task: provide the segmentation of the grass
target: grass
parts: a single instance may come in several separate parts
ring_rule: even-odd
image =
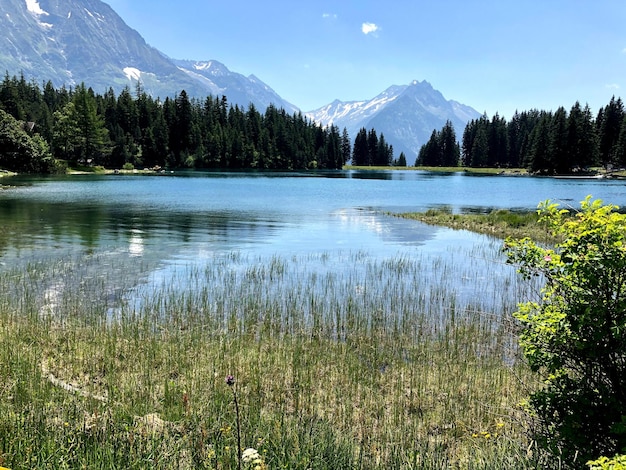
[[[312,469],[533,468],[519,405],[535,385],[533,376],[518,358],[510,315],[523,291],[496,261],[486,269],[465,263],[464,253],[453,253],[449,258],[395,258],[376,263],[360,253],[351,253],[344,262],[355,269],[338,272],[327,255],[250,261],[235,254],[214,260],[204,268],[186,268],[159,286],[134,291],[139,301],[113,307],[86,282],[58,284],[58,270],[73,270],[72,260],[31,265],[22,270],[7,270],[0,277],[0,465],[14,469],[61,468],[237,468],[233,395],[223,379],[233,373],[241,413],[242,445],[258,449],[267,468]],[[456,291],[456,275],[464,279],[466,290],[483,294],[467,297]],[[480,248],[472,256],[495,259],[498,250]]]
[[[501,209],[492,211],[486,214],[455,214],[447,210],[431,209],[425,212],[394,214],[399,217],[416,220],[427,224],[443,226],[459,230],[466,230],[503,239],[509,236],[516,238],[528,237],[541,242],[551,243],[555,241],[551,234],[545,225],[539,222],[537,211],[519,212]]]
[[[518,168],[509,168],[505,169],[499,168],[482,168],[462,167],[458,166],[454,167],[439,167],[417,166],[408,166],[404,167],[394,166],[359,166],[345,165],[344,170],[413,170],[437,172],[447,173],[454,172],[463,172],[473,174],[496,175],[508,174],[509,175],[528,175],[527,170]]]

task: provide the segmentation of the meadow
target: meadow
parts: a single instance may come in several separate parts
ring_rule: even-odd
[[[533,444],[527,440],[523,402],[538,384],[517,351],[516,327],[511,317],[518,301],[526,300],[536,288],[517,281],[515,275],[502,276],[501,242],[491,240],[467,253],[372,260],[359,251],[347,254],[342,264],[356,268],[337,270],[325,253],[256,260],[234,252],[205,266],[184,267],[155,287],[136,290],[134,299],[113,307],[98,291],[106,279],[68,279],[60,273],[79,272],[76,259],[31,262],[26,269],[7,269],[0,274],[0,466],[16,469],[109,468],[177,468],[238,469],[238,428],[241,448],[256,448],[263,462],[243,463],[243,468],[348,469],[534,468]],[[491,260],[489,269],[467,262],[467,256]],[[231,387],[224,380],[231,374],[235,380]]]

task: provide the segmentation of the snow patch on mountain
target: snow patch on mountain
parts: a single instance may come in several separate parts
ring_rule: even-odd
[[[193,70],[184,67],[178,66],[177,68],[195,80],[203,84],[207,87],[210,94],[215,95],[220,95],[224,94],[224,88],[221,88],[217,85],[207,76]],[[194,66],[198,71],[203,71],[208,70],[205,68],[197,68]]]
[[[414,80],[408,85],[394,85],[370,100],[346,102],[336,100],[323,107],[305,114],[311,120],[325,126],[333,125],[346,129],[353,139],[361,128],[374,129],[383,134],[388,142],[393,145],[396,158],[401,151],[410,157],[416,156],[420,148],[429,138],[433,130],[440,130],[448,120],[452,122],[458,134],[462,134],[464,127],[468,121],[479,116],[478,112],[470,107],[453,101],[448,101],[426,81],[421,82]]]
[[[138,69],[134,67],[124,67],[123,71],[128,80],[133,80],[137,81],[140,80],[142,72]]]
[[[49,16],[49,13],[43,10],[37,0],[25,0],[26,6],[28,11],[38,16]]]
[[[40,26],[45,29],[49,29],[53,27],[53,25],[39,20],[39,17],[44,16],[49,16],[49,13],[41,8],[41,7],[37,0],[25,0],[26,5],[27,9],[35,18]]]

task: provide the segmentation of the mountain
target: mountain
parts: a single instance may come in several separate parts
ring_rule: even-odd
[[[26,79],[42,83],[50,80],[56,86],[72,86],[83,82],[101,94],[111,87],[118,92],[128,85],[133,89],[139,79],[146,92],[164,98],[185,90],[189,96],[203,98],[209,95],[226,95],[229,102],[246,108],[251,102],[262,111],[271,103],[290,111],[298,109],[281,98],[268,86],[254,76],[247,77],[230,71],[218,62],[190,62],[173,60],[146,43],[139,33],[126,25],[110,6],[99,0],[0,0],[0,71],[5,70],[11,75],[23,74]]]
[[[125,24],[110,6],[99,0],[0,0],[0,73],[4,70],[13,76],[23,73],[25,78],[40,83],[51,81],[57,87],[84,83],[100,94],[112,87],[117,93],[128,86],[133,90],[138,81],[149,94],[163,98],[185,90],[189,96],[202,99],[209,95],[227,97],[229,103],[246,108],[252,103],[261,113],[271,104],[284,109],[290,114],[298,111],[297,107],[283,99],[270,87],[253,75],[247,77],[232,71],[217,61],[193,61],[172,59],[147,44],[140,34]],[[341,129],[346,128],[353,139],[361,128],[375,128],[393,146],[396,157],[404,151],[410,164],[434,129],[440,130],[448,119],[453,123],[459,140],[467,122],[481,115],[475,110],[454,101],[448,101],[427,82],[414,81],[407,86],[392,86],[370,101],[335,102],[306,114],[309,118],[322,125],[334,124]]]
[[[334,125],[341,129],[346,128],[350,136],[355,136],[361,128],[375,129],[380,136],[381,132],[389,144],[393,145],[395,158],[403,151],[409,164],[413,163],[422,145],[426,143],[435,129],[440,130],[448,120],[452,123],[457,134],[457,139],[461,139],[467,122],[482,115],[475,109],[452,100],[448,100],[428,82],[413,81],[407,86],[392,86],[371,100],[344,102],[337,100],[318,109],[306,113],[307,117],[323,125]]]
[[[279,108],[283,108],[290,115],[300,110],[296,107],[282,98],[269,86],[253,75],[247,77],[243,75],[229,70],[226,66],[215,60],[207,61],[173,60],[175,65],[193,79],[205,85],[213,96],[226,95],[230,103],[237,103],[246,107],[251,101],[259,110],[264,111],[270,103]]]

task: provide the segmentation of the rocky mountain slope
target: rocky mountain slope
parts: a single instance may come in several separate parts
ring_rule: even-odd
[[[360,128],[376,129],[377,133],[382,133],[387,141],[393,145],[396,158],[403,151],[409,164],[413,163],[421,147],[430,137],[434,129],[439,130],[445,125],[446,121],[451,121],[457,133],[457,138],[461,139],[464,128],[469,120],[480,117],[480,113],[472,108],[452,100],[446,100],[442,94],[425,81],[414,81],[410,84],[403,86],[392,86],[372,99],[364,101],[344,102],[337,100],[321,108],[305,113],[309,118],[324,125],[334,124],[341,129],[346,128],[351,136],[355,136]]]
[[[83,82],[100,94],[111,88],[118,92],[128,85],[132,91],[138,82],[151,95],[165,98],[185,90],[189,96],[202,99],[209,95],[226,96],[229,102],[246,108],[251,103],[262,112],[270,103],[291,113],[298,112],[298,107],[283,99],[269,86],[253,75],[247,77],[232,71],[218,61],[185,61],[172,59],[147,44],[140,34],[131,28],[105,3],[99,0],[0,0],[0,70],[12,75],[23,73],[26,79],[42,83],[51,80],[55,86],[72,86]],[[406,86],[392,86],[372,99],[352,102],[336,101],[306,114],[311,119],[323,125],[335,124],[341,130],[345,127],[353,139],[360,128],[375,129],[394,147],[395,157],[404,152],[409,163],[413,162],[420,148],[428,139],[434,129],[441,129],[448,119],[453,123],[459,140],[467,121],[480,116],[476,110],[445,98],[427,82],[415,81]]]
[[[99,0],[0,0],[0,69],[12,75],[23,73],[27,80],[42,82],[49,80],[56,86],[72,86],[83,82],[101,94],[110,87],[118,92],[126,86],[134,87],[139,79],[147,93],[165,98],[183,90],[190,96],[202,98],[210,94],[226,95],[230,102],[246,107],[253,102],[258,109],[264,109],[271,103],[292,111],[297,108],[276,95],[270,87],[254,76],[248,77],[231,72],[224,66],[215,61],[200,63],[174,61],[148,45],[139,33],[131,28],[105,3]]]

